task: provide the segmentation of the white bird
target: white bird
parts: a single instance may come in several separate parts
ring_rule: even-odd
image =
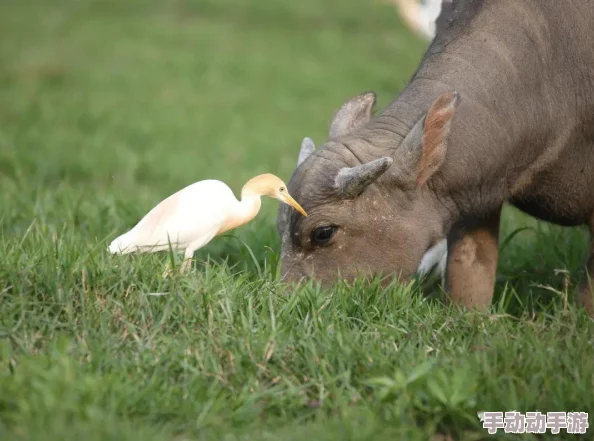
[[[183,263],[180,270],[184,272],[189,268],[194,252],[207,244],[216,236],[245,224],[255,218],[261,207],[261,195],[274,198],[293,207],[306,217],[306,212],[290,195],[284,182],[274,174],[263,174],[250,179],[243,187],[241,193],[241,201],[237,200],[231,189],[223,182],[211,179],[199,181],[180,190],[158,204],[142,218],[134,228],[112,241],[107,250],[113,254],[126,254],[134,252],[153,252],[171,249],[178,251],[185,251]]]
[[[429,41],[435,37],[436,25],[436,21],[442,9],[442,0],[393,0],[399,8],[399,11],[406,24],[416,32],[419,33]]]

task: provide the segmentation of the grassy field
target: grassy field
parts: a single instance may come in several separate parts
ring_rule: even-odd
[[[246,179],[269,171],[289,180],[303,136],[324,139],[331,114],[349,97],[370,88],[378,93],[381,108],[400,91],[415,69],[426,45],[402,26],[391,5],[369,0],[251,0],[4,0],[0,5],[0,440],[86,441],[287,440],[392,440],[491,439],[478,421],[477,411],[592,411],[594,407],[594,325],[570,301],[583,270],[587,236],[584,230],[554,228],[507,209],[502,230],[502,249],[496,298],[490,315],[466,314],[424,299],[418,285],[381,287],[355,283],[324,291],[311,284],[294,291],[278,283],[277,260],[279,243],[274,227],[277,202],[265,199],[262,213],[253,223],[197,252],[194,273],[164,281],[161,277],[168,255],[114,257],[105,252],[109,241],[129,228],[157,202],[188,183],[207,178],[223,179],[238,193]],[[565,439],[549,434],[509,436],[504,439]],[[147,296],[153,292],[170,292],[164,297]]]

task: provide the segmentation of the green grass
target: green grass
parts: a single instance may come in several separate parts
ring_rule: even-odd
[[[376,90],[382,107],[407,83],[426,45],[403,28],[391,5],[373,1],[205,0],[6,0],[0,4],[0,417],[0,440],[303,440],[428,440],[440,432],[457,440],[489,438],[476,417],[478,410],[563,411],[594,409],[594,325],[570,300],[583,272],[587,236],[584,230],[552,227],[507,209],[502,228],[502,250],[495,303],[490,314],[468,314],[423,298],[418,286],[345,284],[324,292],[312,283],[295,290],[277,283],[278,240],[274,226],[277,203],[267,199],[256,221],[198,252],[194,273],[169,280],[160,278],[168,255],[112,256],[106,253],[107,242],[130,227],[157,202],[188,183],[207,178],[223,179],[238,193],[243,183],[257,173],[272,172],[289,180],[303,136],[311,136],[319,142],[325,137],[330,117],[344,100],[364,90]],[[528,226],[510,241],[505,240],[519,228]],[[516,439],[538,439],[528,434]]]

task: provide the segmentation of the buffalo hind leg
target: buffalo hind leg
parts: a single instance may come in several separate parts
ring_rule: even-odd
[[[590,221],[589,227],[590,231],[590,244],[589,255],[587,263],[587,271],[586,278],[582,283],[579,290],[578,299],[577,298],[579,304],[584,307],[589,316],[594,317],[594,214]]]
[[[483,311],[489,308],[493,298],[498,259],[498,242],[501,208],[496,213],[479,222],[455,225],[448,236],[448,253],[445,282],[445,288],[451,303],[470,309],[474,308]]]

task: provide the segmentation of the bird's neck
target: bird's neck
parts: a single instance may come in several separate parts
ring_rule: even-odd
[[[255,218],[261,207],[261,196],[253,191],[247,191],[243,190],[241,196],[241,201],[238,202],[225,223],[217,233],[220,234],[243,225]]]

